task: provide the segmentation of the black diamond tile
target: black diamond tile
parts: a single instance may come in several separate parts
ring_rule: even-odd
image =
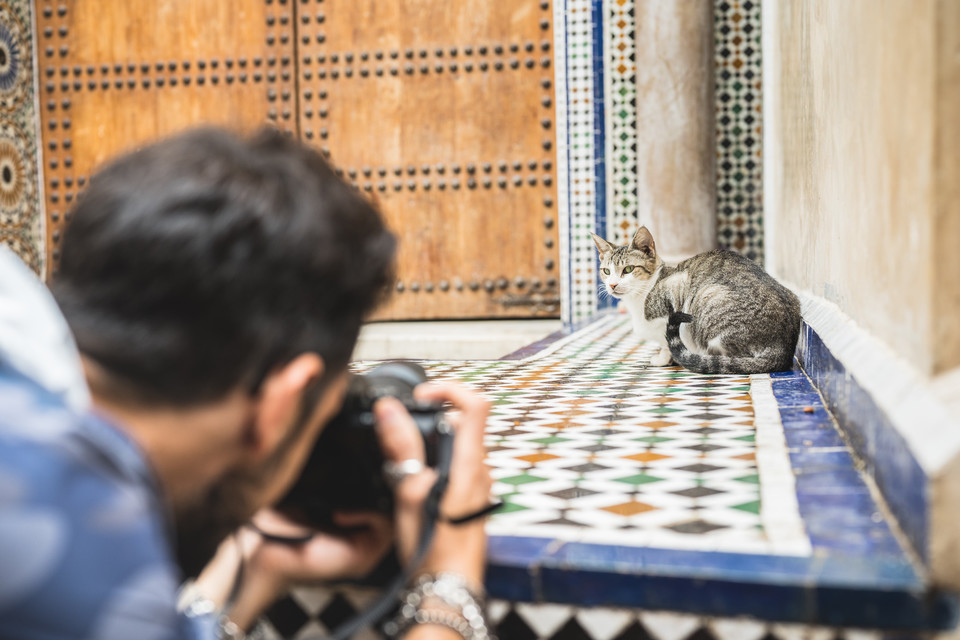
[[[597,419],[606,422],[620,422],[633,419],[629,416],[626,416],[616,412],[615,413],[607,414],[601,416],[597,416]]]
[[[507,615],[503,618],[497,627],[496,634],[499,638],[514,640],[537,640],[538,635],[512,608]]]
[[[725,492],[701,486],[692,487],[692,488],[680,491],[672,491],[673,494],[689,498],[699,498],[719,494]]]
[[[569,500],[594,495],[599,492],[579,487],[571,487],[566,489],[547,493],[545,495],[554,497],[565,500]]]
[[[688,636],[686,640],[717,640],[716,636],[706,627],[701,627]]]
[[[612,640],[658,640],[639,622],[634,622],[625,629],[617,636]]]
[[[605,451],[618,448],[612,446],[601,444],[597,444],[581,447],[576,447],[577,450],[592,452],[596,452]]]
[[[606,436],[615,435],[621,433],[625,433],[625,430],[609,429],[602,429],[593,431],[590,432],[586,432],[586,435],[601,436]]]
[[[684,431],[684,433],[691,433],[706,436],[724,431],[725,430],[721,429],[710,427],[702,427],[697,429],[688,431]]]
[[[532,433],[531,431],[520,430],[513,428],[508,429],[491,433],[490,435],[494,435],[498,437],[505,437],[523,435],[528,435]]]
[[[727,448],[721,445],[707,444],[704,443],[692,446],[684,447],[683,448],[702,452],[704,453],[720,449]]]
[[[550,637],[550,640],[593,640],[589,633],[583,629],[575,618],[572,618]]]
[[[336,593],[330,601],[317,617],[328,629],[332,631],[355,615],[357,611],[349,601],[341,593]]]
[[[309,621],[309,617],[302,607],[289,597],[285,597],[277,602],[267,611],[266,616],[269,621],[283,637],[287,638],[292,637]]]
[[[560,525],[567,526],[584,527],[589,526],[583,523],[567,519],[565,516],[561,516],[561,517],[553,520],[540,522],[534,524],[551,525]]]
[[[711,523],[701,519],[680,523],[665,527],[679,533],[688,534],[701,534],[725,528],[728,526]]]
[[[699,463],[697,464],[689,465],[682,467],[678,467],[677,470],[686,471],[693,473],[705,473],[718,470],[724,468],[717,466]]]
[[[598,470],[608,469],[609,467],[591,462],[565,468],[566,470],[570,470],[579,473],[587,473]]]
[[[706,412],[705,413],[693,414],[686,417],[697,420],[708,421],[731,417],[731,416],[722,414]]]

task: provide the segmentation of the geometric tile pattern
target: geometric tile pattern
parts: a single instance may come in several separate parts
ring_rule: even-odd
[[[603,317],[541,355],[522,361],[422,362],[430,379],[456,381],[481,391],[494,404],[485,437],[495,492],[506,505],[488,521],[488,533],[620,545],[801,555],[809,553],[790,483],[777,484],[768,505],[761,504],[755,417],[749,376],[704,376],[675,367],[649,367],[655,348],[637,341],[625,313]],[[778,466],[789,475],[789,460],[781,441]],[[779,536],[772,540],[763,524],[775,517]]]
[[[422,363],[432,379],[455,380],[485,394],[493,403],[486,440],[495,488],[507,506],[490,518],[489,590],[500,599],[491,601],[490,618],[501,638],[686,640],[880,638],[878,632],[774,622],[786,620],[911,629],[938,628],[942,600],[934,598],[926,611],[923,587],[815,391],[800,371],[744,377],[696,375],[678,368],[648,368],[651,349],[632,338],[625,315],[610,314],[566,337],[539,343],[539,351],[520,360]],[[267,613],[279,638],[307,638],[324,634],[370,602],[377,592],[362,588],[340,586],[297,590]],[[758,599],[758,584],[781,588],[776,600]],[[717,576],[728,580],[706,590],[693,586]],[[685,591],[676,591],[676,576],[691,582]],[[355,638],[382,638],[378,631],[366,630]],[[363,361],[352,366],[360,373],[377,364]],[[891,606],[874,609],[879,592]]]
[[[637,167],[637,145],[636,32],[634,0],[610,0],[607,4],[606,21],[607,65],[604,70],[607,81],[607,162],[609,181],[608,192],[610,205],[608,209],[607,239],[617,245],[627,244],[638,224]]]
[[[26,0],[0,0],[0,244],[8,246],[38,275],[42,275],[44,268],[45,247],[42,217],[40,213],[37,156],[36,114],[34,100],[34,73],[32,3]]]
[[[736,251],[759,263],[763,262],[762,154],[761,2],[757,0],[715,0],[715,85],[716,109],[718,246]]]
[[[597,278],[594,246],[589,233],[603,226],[602,185],[598,185],[598,162],[602,164],[604,126],[603,122],[602,93],[594,91],[602,86],[603,60],[594,54],[595,45],[602,36],[602,24],[594,20],[594,5],[599,5],[600,0],[568,0],[555,3],[555,51],[565,51],[566,56],[558,56],[555,72],[558,101],[566,104],[557,112],[558,128],[558,174],[565,174],[557,183],[562,194],[560,201],[561,233],[563,240],[561,263],[566,271],[564,275],[562,314],[564,322],[569,325],[593,316],[597,309]]]
[[[668,612],[605,608],[574,607],[565,605],[522,603],[493,600],[488,603],[488,620],[501,640],[879,640],[883,637],[879,632],[763,622],[746,618],[723,618]],[[327,636],[339,624],[367,606],[376,596],[377,592],[369,589],[349,587],[333,589],[319,588],[305,589],[279,602],[268,614],[267,640],[305,640]],[[366,629],[352,637],[359,640],[383,640],[386,636],[376,629]]]

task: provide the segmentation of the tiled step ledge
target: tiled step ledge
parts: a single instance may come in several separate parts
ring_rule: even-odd
[[[792,555],[749,553],[591,543],[493,534],[490,540],[487,587],[491,596],[512,602],[567,604],[577,607],[621,607],[634,610],[665,610],[709,616],[748,617],[761,621],[892,630],[907,634],[953,629],[957,620],[957,599],[951,594],[931,589],[925,572],[909,559],[879,513],[870,488],[861,477],[818,393],[800,370],[770,376],[752,376],[754,386],[771,388],[789,457],[803,524],[812,545],[812,553]],[[760,429],[760,403],[755,398]]]
[[[947,588],[960,589],[960,410],[960,370],[932,380],[920,374],[912,364],[856,324],[834,304],[799,290],[803,307],[804,324],[798,351],[800,364],[821,393],[869,475],[873,478],[912,545],[929,568],[933,582]]]

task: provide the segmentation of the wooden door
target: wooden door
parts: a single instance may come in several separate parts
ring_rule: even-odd
[[[299,125],[303,138],[322,149],[356,186],[378,201],[400,239],[399,279],[393,299],[381,317],[394,319],[557,316],[559,311],[556,207],[552,16],[550,3],[533,0],[317,0],[298,3]]]
[[[103,162],[121,152],[179,130],[205,123],[216,123],[247,130],[271,121],[295,135],[295,30],[293,0],[238,2],[231,0],[36,0],[39,85],[47,222],[49,275],[55,275],[59,258],[58,244],[72,203],[90,175]]]
[[[218,123],[248,130],[269,121],[319,147],[356,187],[378,201],[401,240],[399,278],[393,300],[380,317],[410,319],[557,316],[559,311],[551,3],[539,0],[262,0],[243,2],[232,0],[36,0],[49,269],[54,276],[59,259],[58,246],[70,207],[93,170],[115,154],[178,130],[204,123]]]

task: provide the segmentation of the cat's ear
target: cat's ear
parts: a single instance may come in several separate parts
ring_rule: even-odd
[[[645,226],[641,226],[635,234],[631,243],[632,247],[641,252],[651,257],[656,256],[656,248],[654,240],[650,232]]]
[[[605,254],[614,250],[615,246],[609,242],[597,235],[598,234],[591,233],[591,237],[592,236],[599,254],[601,257]]]

